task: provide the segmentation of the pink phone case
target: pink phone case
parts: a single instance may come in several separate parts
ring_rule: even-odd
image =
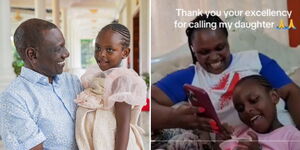
[[[212,104],[208,94],[207,95],[206,91],[200,88],[187,84],[186,85],[185,83],[184,88],[186,91],[188,97],[188,101],[194,106],[199,107],[204,107],[206,112],[200,113],[206,117],[210,118],[216,121],[218,126],[219,126],[220,128],[221,124],[218,117],[213,105]]]

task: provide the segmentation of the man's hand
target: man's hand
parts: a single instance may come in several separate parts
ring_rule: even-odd
[[[34,147],[30,149],[32,150],[43,150],[43,144],[41,143],[37,145]]]

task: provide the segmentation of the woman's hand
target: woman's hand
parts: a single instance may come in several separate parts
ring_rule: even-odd
[[[205,117],[201,117],[201,112],[202,114],[205,110],[204,108],[200,108],[185,104],[182,105],[177,108],[171,108],[174,104],[171,100],[164,92],[154,85],[152,85],[151,90],[151,126],[152,130],[158,129],[175,128],[195,129],[199,129],[211,132],[215,131],[216,133],[219,129],[219,128],[214,120]]]
[[[198,107],[192,106],[188,104],[184,104],[173,110],[171,114],[174,116],[174,123],[176,123],[176,126],[180,128],[189,129],[198,129],[210,132],[218,132],[219,130],[219,126],[218,128],[216,122],[212,119],[201,116],[201,113],[205,112],[205,109],[201,107]]]
[[[247,133],[251,138],[252,140],[251,141],[247,140],[240,140],[236,148],[238,149],[236,150],[262,150],[261,144],[259,144],[257,135],[253,132],[252,131],[248,131]]]

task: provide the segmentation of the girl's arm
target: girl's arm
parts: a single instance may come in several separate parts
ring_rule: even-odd
[[[131,110],[131,105],[128,104],[124,102],[116,102],[115,105],[116,127],[117,126],[115,138],[115,150],[127,150],[128,141],[129,137],[130,126]]]

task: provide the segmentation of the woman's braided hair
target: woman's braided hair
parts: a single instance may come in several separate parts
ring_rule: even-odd
[[[218,16],[207,14],[209,15],[203,14],[201,14],[198,16],[193,20],[190,22],[193,24],[202,22],[215,23],[217,24],[217,29],[219,29],[224,33],[227,38],[228,36],[228,32],[226,27],[221,27],[219,24],[223,22]],[[197,60],[193,52],[191,47],[192,43],[191,43],[192,41],[193,33],[196,31],[203,29],[210,29],[208,28],[197,28],[189,26],[186,30],[186,34],[188,38],[188,43],[190,50],[190,51],[192,55],[193,62],[194,64],[198,61]]]

